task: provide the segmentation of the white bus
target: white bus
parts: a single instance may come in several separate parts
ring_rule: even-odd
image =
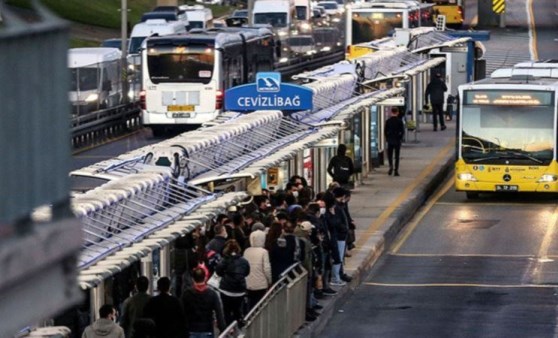
[[[371,2],[355,3],[347,7],[346,16],[346,46],[349,59],[355,58],[367,54],[371,52],[370,48],[363,47],[358,45],[389,36],[393,35],[396,28],[413,28],[433,25],[433,4],[423,4],[417,1],[413,0],[389,1],[391,0],[375,0]]]
[[[143,90],[139,97],[142,108],[142,121],[144,125],[150,127],[155,135],[161,135],[167,127],[175,125],[199,125],[213,119],[222,111],[225,89],[254,81],[257,72],[274,70],[275,49],[272,31],[264,28],[226,28],[207,30],[181,35],[147,38],[146,47],[142,52],[142,78]]]

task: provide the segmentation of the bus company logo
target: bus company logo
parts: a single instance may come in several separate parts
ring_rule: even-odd
[[[256,80],[257,92],[262,92],[271,93],[280,91],[281,79],[281,74],[277,72],[265,72],[261,73],[257,73]]]

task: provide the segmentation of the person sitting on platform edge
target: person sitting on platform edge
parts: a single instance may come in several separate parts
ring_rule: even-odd
[[[343,144],[339,144],[337,151],[337,155],[331,158],[327,168],[327,173],[332,177],[334,181],[339,183],[343,187],[349,189],[348,185],[350,179],[354,172],[354,167],[352,159],[346,155],[347,147]]]
[[[442,81],[442,77],[440,73],[436,73],[435,77],[431,81],[427,86],[425,93],[425,103],[428,104],[430,97],[430,102],[432,106],[433,130],[437,132],[437,123],[439,119],[439,123],[440,121],[441,130],[445,130],[446,128],[444,120],[444,112],[443,108],[444,100],[444,94],[447,90],[446,84]]]

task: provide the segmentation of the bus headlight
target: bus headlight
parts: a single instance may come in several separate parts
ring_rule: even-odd
[[[92,93],[94,94],[90,94],[85,100],[87,102],[93,102],[98,100],[98,94],[96,93]]]
[[[469,181],[476,182],[477,180],[474,176],[473,174],[466,172],[465,173],[461,173],[457,175],[457,178],[460,180],[465,181]]]
[[[556,175],[549,174],[545,174],[541,176],[541,178],[536,182],[541,183],[555,182],[558,180],[558,176]]]

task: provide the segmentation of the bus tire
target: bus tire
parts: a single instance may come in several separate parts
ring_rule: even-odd
[[[479,198],[479,193],[477,192],[467,191],[466,194],[467,199],[470,200],[474,200]]]

